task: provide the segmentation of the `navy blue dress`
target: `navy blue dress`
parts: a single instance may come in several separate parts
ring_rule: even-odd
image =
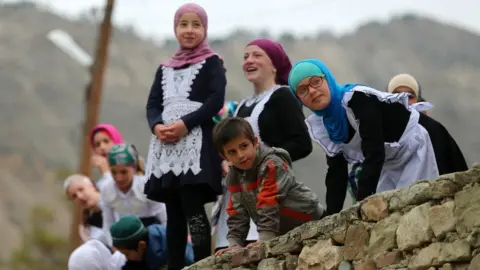
[[[153,138],[150,147],[146,167],[146,174],[148,178],[144,192],[149,199],[160,202],[168,202],[170,194],[174,194],[174,190],[186,186],[193,187],[197,193],[203,195],[205,203],[215,201],[217,195],[222,194],[221,177],[221,158],[213,145],[212,132],[214,125],[212,119],[223,106],[225,97],[226,77],[223,63],[218,56],[214,55],[201,62],[179,68],[170,68],[159,66],[148,99],[146,109],[148,122],[153,134],[153,129],[156,124],[168,124],[179,119],[183,120],[190,133],[175,144],[165,144]]]

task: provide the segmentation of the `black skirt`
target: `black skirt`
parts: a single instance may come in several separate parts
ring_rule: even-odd
[[[222,187],[221,182],[222,176],[221,165],[222,159],[213,144],[212,131],[213,126],[207,125],[202,128],[202,147],[200,153],[200,165],[201,171],[195,175],[190,170],[177,176],[171,171],[158,178],[152,174],[149,178],[145,186],[144,191],[148,199],[159,202],[168,203],[168,195],[174,193],[183,186],[187,186],[193,188],[203,195],[204,203],[215,202],[217,196],[222,194]]]
[[[217,196],[222,194],[221,190],[221,181],[218,181],[219,185],[218,187],[214,186],[208,178],[202,178],[202,171],[198,175],[194,175],[190,171],[185,174],[177,176],[171,172],[168,173],[159,178],[152,175],[145,186],[144,192],[147,198],[154,201],[165,203],[169,203],[171,194],[178,194],[177,191],[184,187],[188,187],[196,191],[202,195],[204,204],[215,201],[217,200]],[[192,181],[192,178],[198,178],[198,181]],[[205,179],[205,181],[201,181],[201,179]],[[187,183],[191,182],[191,184]]]

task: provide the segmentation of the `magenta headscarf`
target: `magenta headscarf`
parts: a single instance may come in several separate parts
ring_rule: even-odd
[[[194,3],[188,3],[181,6],[176,12],[174,18],[174,30],[176,34],[176,28],[181,18],[184,14],[189,12],[194,13],[199,17],[205,29],[205,37],[203,41],[196,47],[192,49],[183,48],[179,48],[170,60],[162,63],[162,65],[168,67],[177,68],[183,66],[187,64],[194,64],[202,61],[216,54],[210,48],[207,40],[208,26],[208,18],[207,14],[204,9],[200,6]]]
[[[110,124],[97,124],[91,131],[89,136],[90,140],[90,143],[93,149],[94,145],[93,138],[95,134],[99,131],[103,131],[107,133],[113,142],[115,144],[119,144],[123,143],[123,138],[121,134],[117,129],[116,127]]]
[[[288,56],[284,50],[281,44],[275,41],[267,39],[257,39],[248,43],[247,47],[251,45],[255,45],[259,47],[264,50],[271,60],[273,65],[277,69],[276,78],[276,83],[280,85],[288,85],[288,76],[292,66]]]

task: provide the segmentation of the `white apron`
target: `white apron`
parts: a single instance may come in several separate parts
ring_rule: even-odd
[[[245,99],[241,100],[234,115],[236,116],[240,108],[244,105],[253,105],[257,100],[257,103],[254,108],[250,116],[245,118],[243,118],[250,123],[255,134],[259,139],[261,141],[259,128],[258,123],[258,119],[260,115],[263,110],[265,105],[268,101],[273,93],[278,89],[282,87],[277,85],[261,94],[261,96],[252,101],[249,99]],[[228,243],[227,236],[228,231],[227,220],[228,216],[226,208],[230,194],[227,190],[223,197],[223,200],[220,211],[220,216],[218,222],[217,229],[217,233],[215,247],[218,248],[224,247],[228,247]],[[259,236],[258,234],[257,227],[253,221],[254,220],[250,220],[250,229],[247,237],[247,241],[257,241]]]
[[[194,175],[198,174],[201,170],[200,163],[200,157],[202,146],[202,132],[201,127],[197,126],[192,129],[185,137],[181,138],[178,142],[166,144],[159,140],[152,134],[147,159],[145,166],[146,170],[145,174],[147,181],[152,174],[157,178],[171,171],[177,176],[183,173],[187,173],[190,169]],[[162,117],[165,125],[170,124],[184,116],[199,109],[202,105],[202,102],[191,101],[189,98],[191,87],[197,75],[205,62],[205,60],[183,69],[175,69],[168,67],[162,67],[163,112]]]
[[[368,94],[377,96],[380,101],[390,103],[397,102],[403,104],[411,113],[409,121],[403,133],[398,142],[389,143],[385,143],[385,160],[382,169],[377,187],[376,192],[381,192],[396,189],[403,188],[418,180],[431,179],[437,178],[439,174],[433,147],[428,132],[418,123],[419,119],[419,112],[408,105],[408,95],[404,93],[396,94],[392,94],[381,92],[366,86],[356,86],[351,91],[346,93],[342,100],[342,104],[346,110],[347,117],[352,127],[357,131],[359,130],[359,121],[357,121],[352,111],[347,105],[355,91],[360,91]],[[325,151],[327,155],[332,157],[341,153],[349,163],[363,162],[364,157],[361,148],[361,139],[358,131],[354,136],[350,142],[345,144],[336,144],[331,141],[324,126],[322,117],[313,114],[305,120],[312,140],[319,144]]]

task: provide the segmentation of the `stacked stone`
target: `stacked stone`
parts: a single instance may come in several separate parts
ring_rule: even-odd
[[[185,269],[194,270],[244,270],[250,269],[267,270],[305,270],[309,269],[328,270],[370,270],[381,269],[392,270],[396,269],[429,270],[439,269],[444,270],[480,270],[480,166],[476,165],[469,171],[445,175],[434,181],[419,181],[405,189],[386,192],[374,195],[359,203],[335,215],[302,225],[286,234],[266,242],[259,246],[237,250],[220,256],[212,256]]]

